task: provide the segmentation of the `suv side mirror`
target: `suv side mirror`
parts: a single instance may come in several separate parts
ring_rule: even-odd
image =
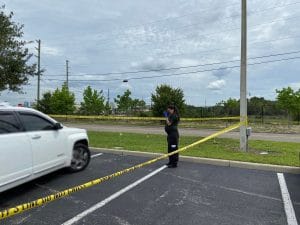
[[[55,123],[53,127],[55,129],[53,130],[58,130],[63,128],[64,127],[60,124],[62,123]]]

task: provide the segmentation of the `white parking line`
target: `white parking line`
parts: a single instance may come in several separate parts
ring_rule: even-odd
[[[95,158],[99,156],[103,155],[103,153],[99,153],[97,154],[91,155],[91,158]]]
[[[111,201],[117,198],[123,194],[130,190],[141,183],[155,175],[167,167],[168,166],[163,166],[161,167],[147,175],[140,179],[129,185],[117,192],[100,202],[96,204],[90,208],[77,215],[71,219],[63,223],[62,225],[69,225],[73,224],[77,222],[89,214],[100,208],[101,208]]]
[[[287,221],[288,225],[298,225],[294,210],[293,205],[291,201],[290,194],[289,194],[285,179],[283,174],[281,173],[277,173],[277,175],[279,182],[280,187],[283,201],[284,205],[285,213],[286,213]]]

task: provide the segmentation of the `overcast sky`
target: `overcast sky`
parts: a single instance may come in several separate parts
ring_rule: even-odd
[[[70,71],[70,88],[76,95],[77,102],[81,101],[84,88],[89,85],[98,90],[103,90],[106,96],[109,88],[111,100],[118,94],[122,94],[127,88],[131,90],[133,97],[143,99],[148,103],[157,85],[166,84],[184,89],[186,103],[199,106],[212,105],[230,97],[239,99],[239,67],[231,68],[239,65],[240,51],[240,0],[121,0],[117,1],[81,0],[42,0],[5,0],[6,10],[15,12],[14,21],[24,24],[24,39],[29,41],[38,39],[42,40],[41,55],[41,65],[46,71],[42,78],[41,93],[60,87],[65,79],[65,60],[69,59]],[[290,53],[300,51],[300,3],[295,0],[248,0],[248,54],[249,58],[286,53],[290,54],[262,58],[250,59],[248,64],[291,58],[300,57],[300,53]],[[248,95],[253,96],[260,96],[270,99],[275,99],[275,89],[291,86],[296,89],[300,88],[300,75],[299,58],[284,61],[248,66]],[[0,98],[15,104],[36,99],[37,79],[30,79],[30,85],[22,87],[25,94],[2,92]],[[104,74],[131,71],[167,69],[176,67],[177,69],[152,72],[117,74]],[[36,44],[28,44],[29,49],[36,54],[35,50]],[[193,67],[197,65],[210,64],[227,61],[227,63]],[[154,77],[160,75],[181,74],[190,73],[174,76]],[[131,79],[139,77],[153,77],[155,78]],[[128,79],[129,83],[123,83],[121,79]],[[231,67],[226,69],[218,68]]]

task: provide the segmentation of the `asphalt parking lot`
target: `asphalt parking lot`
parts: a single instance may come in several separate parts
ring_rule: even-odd
[[[28,224],[33,225],[54,224],[100,224],[123,225],[160,224],[180,225],[199,224],[231,224],[283,225],[288,224],[277,174],[272,172],[213,166],[186,162],[181,162],[178,168],[172,169],[163,167],[165,160],[151,165],[93,187],[78,192],[66,197],[7,219],[0,221],[0,224]],[[93,158],[89,167],[83,172],[71,174],[63,170],[56,172],[31,182],[0,194],[0,210],[33,200],[114,172],[147,160],[148,158],[133,156],[128,156],[108,154],[102,154]],[[300,221],[300,175],[284,174],[297,220]],[[146,179],[139,184],[134,183],[142,178]]]

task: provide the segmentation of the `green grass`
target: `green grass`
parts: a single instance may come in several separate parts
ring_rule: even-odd
[[[295,166],[299,166],[300,144],[298,143],[277,142],[250,140],[249,145],[250,149],[249,153],[244,153],[239,151],[239,141],[232,139],[220,139],[218,138],[204,143],[192,148],[180,154],[189,156],[210,158],[232,160],[258,163]],[[166,153],[166,135],[148,134],[118,133],[114,132],[88,132],[90,140],[90,146],[105,148],[114,148],[118,147],[122,149],[137,151],[160,153]],[[180,146],[182,147],[192,143],[200,139],[199,137],[194,137],[184,136],[180,138]],[[268,155],[261,155],[261,151],[268,152]]]

